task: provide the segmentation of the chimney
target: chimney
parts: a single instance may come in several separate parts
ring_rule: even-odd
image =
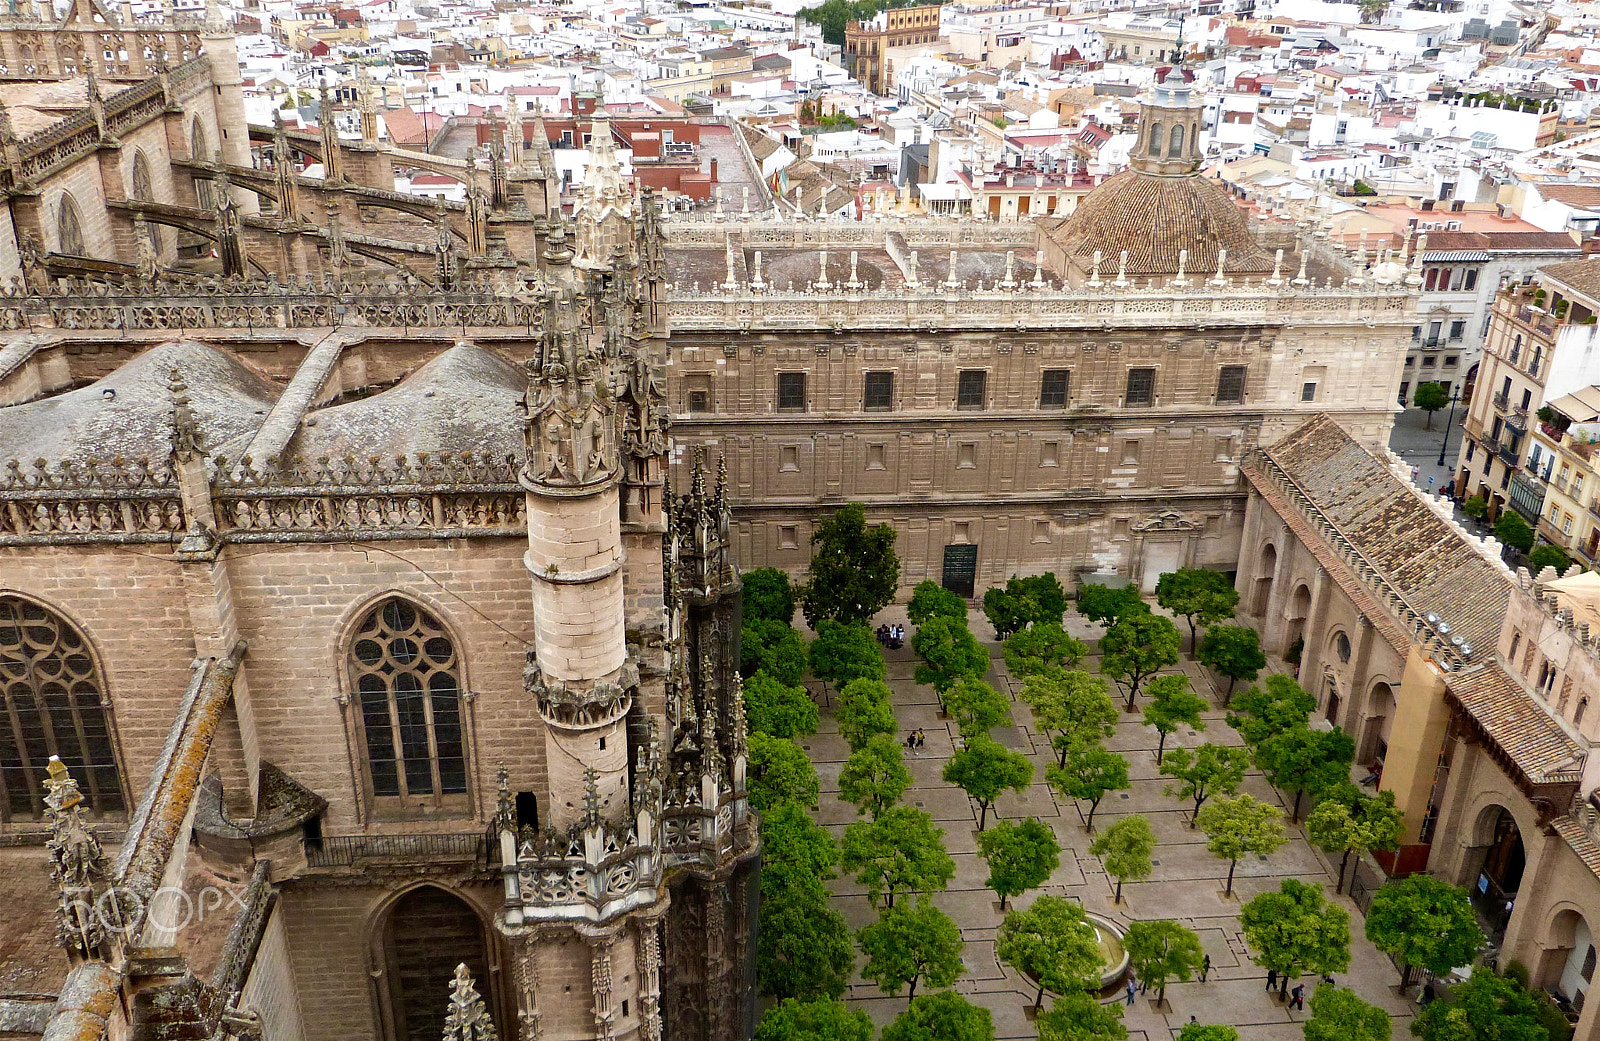
[[[709,174],[710,172],[710,179],[713,184],[718,183],[718,159],[712,156],[709,161],[710,165]]]

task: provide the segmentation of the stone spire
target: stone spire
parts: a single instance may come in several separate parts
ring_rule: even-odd
[[[483,1000],[477,991],[469,971],[465,963],[459,963],[451,987],[448,1010],[442,1041],[497,1041],[497,1035]]]
[[[522,115],[512,88],[508,86],[504,95],[507,125],[507,136],[506,159],[513,176],[521,175],[525,142]]]
[[[301,219],[296,175],[281,112],[274,111],[273,157],[274,177],[278,195],[278,215],[281,221],[298,223]]]
[[[322,141],[323,155],[324,181],[335,182],[342,179],[342,175],[337,132],[333,107],[326,83],[322,82],[319,86],[319,98],[318,121]]]
[[[373,95],[373,82],[365,65],[357,65],[357,84],[362,142],[365,147],[376,147],[379,142],[376,104]]]

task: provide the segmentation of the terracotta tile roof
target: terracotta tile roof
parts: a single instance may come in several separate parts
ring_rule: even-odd
[[[1600,877],[1600,845],[1583,825],[1571,816],[1563,816],[1550,821],[1552,829],[1565,841],[1574,852],[1596,875]]]
[[[1403,481],[1327,416],[1321,414],[1264,451],[1308,497],[1315,510],[1355,547],[1380,580],[1419,614],[1436,612],[1454,628],[1454,633],[1486,654],[1497,642],[1510,593],[1510,579],[1467,542],[1464,533],[1438,515],[1409,483]]]
[[[1559,201],[1571,206],[1587,209],[1600,208],[1600,186],[1576,184],[1541,184],[1537,186],[1540,193],[1546,199]]]
[[[1497,662],[1489,662],[1478,668],[1446,677],[1446,688],[1492,740],[1534,784],[1579,781],[1585,751]]]
[[[1596,299],[1600,299],[1600,259],[1592,258],[1583,260],[1543,266],[1540,270],[1542,274],[1548,276]]]
[[[1245,214],[1215,181],[1196,174],[1184,176],[1159,176],[1131,168],[1113,176],[1087,194],[1053,237],[1079,266],[1087,271],[1097,250],[1103,254],[1102,272],[1116,272],[1122,250],[1128,250],[1127,275],[1140,276],[1177,273],[1180,251],[1188,250],[1187,273],[1214,274],[1220,249],[1228,250],[1226,268],[1230,274],[1265,274],[1274,268],[1273,257],[1254,242]]]

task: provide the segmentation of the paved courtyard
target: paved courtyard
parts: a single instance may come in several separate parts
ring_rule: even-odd
[[[1204,833],[1188,828],[1188,804],[1165,795],[1154,757],[1158,734],[1126,714],[1107,746],[1130,760],[1131,791],[1109,794],[1097,811],[1097,830],[1132,812],[1150,818],[1160,840],[1150,881],[1124,885],[1122,906],[1112,904],[1115,884],[1087,851],[1091,840],[1072,801],[1059,798],[1043,781],[1046,766],[1053,762],[1048,737],[1033,730],[1031,709],[1015,699],[1022,686],[1007,673],[991,628],[980,612],[971,612],[971,629],[991,651],[990,683],[1013,697],[1014,726],[995,728],[992,736],[1036,763],[1034,784],[1025,793],[1001,797],[997,809],[1002,818],[1037,816],[1053,828],[1062,846],[1061,865],[1044,887],[1013,902],[1026,907],[1039,891],[1065,894],[1121,924],[1138,919],[1175,918],[1197,931],[1212,959],[1210,981],[1175,983],[1167,991],[1167,1006],[1157,1010],[1152,995],[1140,996],[1124,1020],[1134,1041],[1166,1041],[1193,1017],[1238,1027],[1242,1041],[1300,1041],[1300,1023],[1309,1013],[1289,1010],[1265,991],[1265,972],[1250,961],[1237,922],[1240,899],[1223,899],[1227,865],[1206,851]],[[900,651],[889,652],[888,677],[902,734],[920,727],[926,731],[926,747],[906,754],[914,786],[903,796],[906,804],[926,809],[945,830],[945,845],[956,863],[956,877],[933,901],[958,923],[965,941],[966,973],[954,987],[973,1001],[991,1009],[998,1038],[1030,1038],[1037,1034],[1026,1012],[1034,996],[1033,986],[994,957],[993,938],[1003,918],[995,894],[984,886],[988,868],[976,852],[977,808],[961,790],[940,780],[945,763],[953,751],[954,722],[940,719],[933,690],[912,681],[915,659],[908,645]],[[1388,958],[1365,941],[1357,907],[1347,897],[1333,897],[1333,867],[1307,842],[1300,826],[1287,826],[1290,840],[1269,858],[1251,857],[1239,863],[1234,886],[1236,898],[1248,899],[1290,877],[1322,882],[1331,899],[1337,899],[1352,915],[1352,967],[1337,978],[1366,1000],[1384,1007],[1395,1017],[1395,1038],[1407,1037],[1414,1005],[1394,993],[1399,977]],[[803,741],[821,778],[822,796],[816,818],[840,839],[856,808],[837,799],[837,779],[849,745],[837,733],[834,700],[811,681],[823,709],[819,733]],[[1204,669],[1187,659],[1180,664],[1196,691],[1213,701],[1204,734],[1182,728],[1169,739],[1168,745],[1239,744]],[[899,997],[885,997],[875,985],[856,976],[846,997],[882,1026],[907,1006],[903,990]],[[854,929],[875,919],[862,888],[848,877],[833,882],[839,908]],[[1251,772],[1241,791],[1289,808],[1258,772]],[[1066,625],[1093,648],[1100,631],[1069,611]],[[875,622],[904,621],[903,607],[882,612]],[[1092,655],[1081,667],[1096,671],[1099,655]]]
[[[1456,407],[1444,464],[1438,465],[1439,454],[1450,413],[1448,406],[1433,414],[1431,430],[1428,425],[1428,413],[1420,409],[1406,408],[1396,414],[1388,446],[1409,463],[1416,472],[1414,483],[1423,491],[1433,494],[1444,492],[1453,480],[1464,434],[1463,427],[1467,403],[1461,402]]]

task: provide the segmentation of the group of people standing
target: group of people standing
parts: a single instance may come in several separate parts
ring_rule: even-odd
[[[879,642],[890,649],[899,649],[904,645],[905,630],[903,625],[882,624],[877,628],[876,635]]]

